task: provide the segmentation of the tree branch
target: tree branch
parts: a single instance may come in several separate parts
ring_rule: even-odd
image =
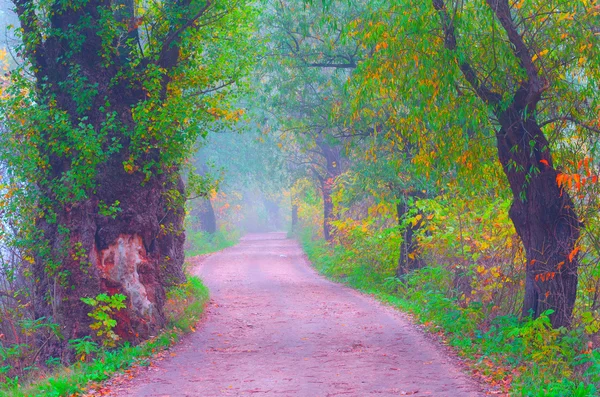
[[[199,19],[203,16],[210,7],[212,5],[211,0],[207,0],[205,4],[195,15],[188,19],[178,27],[170,32],[164,41],[162,45],[159,57],[158,64],[166,68],[170,68],[176,65],[179,55],[179,48],[178,43],[181,38],[181,34],[188,28],[192,26]],[[181,5],[184,7],[188,7],[192,0],[184,0]]]
[[[12,0],[15,7],[15,11],[18,17],[23,33],[23,40],[27,57],[34,65],[34,73],[38,79],[43,76],[42,73],[44,73],[46,64],[45,57],[45,53],[41,34],[38,27],[40,23],[35,12],[35,2],[32,0]]]
[[[563,117],[558,117],[550,119],[540,124],[539,127],[541,128],[547,125],[557,122],[561,122],[568,121],[583,128],[596,133],[600,134],[600,128],[597,128],[589,125],[580,121],[573,117],[569,116],[561,116]]]
[[[465,78],[481,99],[488,104],[498,106],[503,96],[490,90],[479,78],[476,71],[473,68],[467,61],[463,61],[459,64],[459,68]],[[433,6],[440,16],[444,37],[444,44],[445,48],[456,53],[457,51],[457,41],[453,22],[448,13],[444,0],[433,0]]]
[[[186,95],[186,99],[192,96],[193,95],[206,95],[206,94],[214,92],[226,87],[232,85],[237,81],[234,80],[228,80],[230,81],[221,84],[217,86],[198,91],[194,92],[190,95]]]
[[[6,291],[0,290],[0,296],[10,298],[16,301],[20,301],[19,300],[18,298],[13,295],[15,294]]]
[[[356,63],[354,62],[350,62],[352,63],[309,63],[308,65],[309,67],[330,68],[351,69],[353,69],[357,67]]]
[[[535,65],[532,59],[532,55],[528,47],[514,25],[508,0],[487,0],[488,5],[494,12],[498,20],[506,32],[507,36],[513,47],[513,52],[518,59],[521,66],[526,72],[529,80],[521,85],[527,92],[524,98],[522,98],[523,103],[517,104],[524,108],[527,107],[535,106],[540,99],[542,94],[546,88],[545,82],[540,78],[538,69]]]

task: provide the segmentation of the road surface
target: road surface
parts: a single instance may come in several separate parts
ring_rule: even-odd
[[[281,396],[285,397],[368,396],[425,396],[450,397],[479,396],[478,388],[436,344],[430,341],[403,315],[371,298],[342,285],[331,282],[318,275],[308,264],[298,243],[281,233],[247,235],[238,245],[208,257],[193,271],[205,281],[211,292],[211,300],[205,316],[195,332],[178,345],[166,359],[139,373],[134,379],[123,385],[115,396],[160,397]]]

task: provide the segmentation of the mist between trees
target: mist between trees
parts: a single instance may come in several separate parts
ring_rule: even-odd
[[[339,260],[330,270],[343,280],[360,273],[366,282],[415,296],[425,291],[447,300],[459,315],[472,315],[472,324],[463,331],[474,337],[503,328],[498,324],[537,324],[532,333],[554,347],[552,362],[535,362],[551,382],[592,394],[598,379],[599,285],[598,194],[599,80],[599,5],[592,1],[491,0],[476,2],[436,0],[316,2],[290,1],[181,0],[176,2],[123,0],[37,1],[2,2],[4,37],[0,138],[1,194],[0,352],[6,364],[0,371],[5,382],[77,358],[72,342],[88,338],[111,349],[126,341],[136,344],[158,333],[164,326],[166,292],[185,281],[184,250],[191,256],[229,245],[245,232],[284,230],[303,237],[310,248],[324,240],[323,252]],[[96,327],[98,307],[112,320]],[[414,309],[428,307],[425,297]]]

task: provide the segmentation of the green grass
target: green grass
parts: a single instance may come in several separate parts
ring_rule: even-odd
[[[186,249],[185,251],[186,257],[189,257],[206,254],[222,250],[238,243],[241,234],[237,231],[220,230],[212,234],[200,231],[186,231]]]
[[[299,236],[305,252],[315,268],[329,278],[375,296],[380,300],[409,313],[432,332],[444,335],[444,339],[462,356],[467,359],[488,383],[501,389],[509,387],[511,396],[552,397],[587,397],[599,395],[597,386],[600,382],[600,350],[585,352],[583,329],[552,329],[547,316],[521,321],[515,316],[499,316],[484,326],[485,320],[481,305],[474,302],[468,305],[462,305],[448,293],[448,280],[452,280],[452,275],[443,267],[429,266],[415,272],[401,281],[394,277],[376,272],[369,261],[353,260],[353,253],[339,246],[329,246],[322,240],[314,240],[310,231],[303,230]]]
[[[114,374],[136,365],[148,365],[153,355],[174,345],[184,334],[194,330],[194,326],[199,320],[209,296],[209,292],[200,279],[194,276],[189,276],[187,282],[168,291],[165,309],[168,325],[158,336],[133,347],[127,343],[118,348],[110,350],[100,348],[92,341],[87,342],[95,353],[87,357],[85,361],[80,361],[68,367],[58,367],[48,372],[38,372],[36,376],[44,376],[38,380],[26,380],[14,378],[5,383],[0,384],[0,397],[67,396],[77,395],[85,392],[89,385],[109,378]],[[195,256],[215,252],[234,245],[239,241],[240,234],[236,231],[230,232],[221,230],[213,234],[198,232],[188,232],[187,237],[186,257]]]
[[[167,295],[167,302],[165,309],[168,321],[168,325],[165,330],[156,337],[135,346],[125,344],[117,349],[100,351],[91,362],[78,362],[71,366],[58,369],[46,378],[24,385],[12,385],[4,384],[0,391],[0,397],[26,397],[56,397],[77,395],[83,393],[91,383],[100,382],[109,378],[114,374],[135,365],[148,365],[153,355],[168,348],[173,345],[186,333],[190,332],[199,319],[209,298],[209,292],[198,277],[189,276],[187,282],[170,290]]]

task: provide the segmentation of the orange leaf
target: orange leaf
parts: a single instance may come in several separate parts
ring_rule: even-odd
[[[541,163],[546,166],[549,167],[549,162],[547,160],[543,159],[539,161],[541,162],[539,163]]]
[[[569,263],[570,262],[572,262],[574,258],[580,250],[580,247],[575,247],[568,256]]]

